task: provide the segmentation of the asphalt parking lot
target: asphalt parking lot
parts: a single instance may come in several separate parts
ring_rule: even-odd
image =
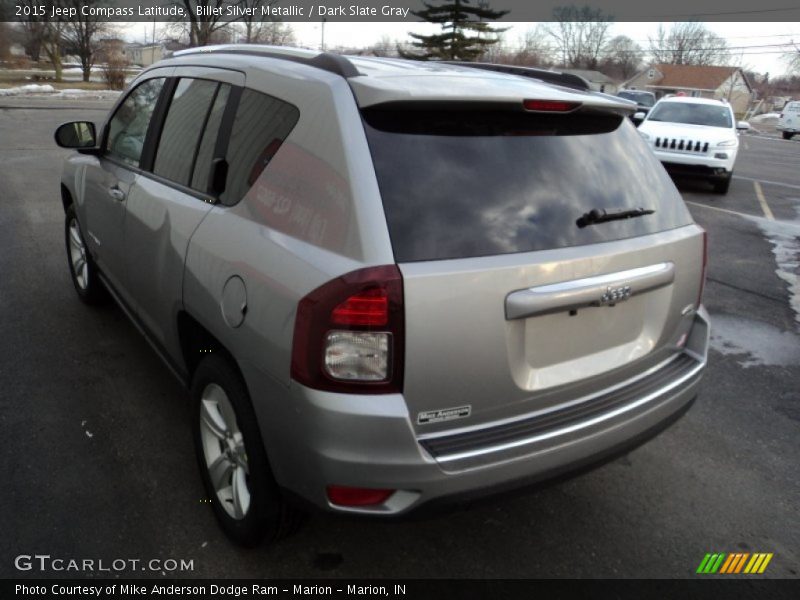
[[[713,320],[713,346],[701,396],[684,419],[645,446],[594,472],[547,489],[492,501],[433,518],[398,522],[375,522],[313,514],[297,534],[273,547],[244,551],[230,545],[218,529],[203,494],[193,452],[188,397],[117,307],[92,310],[78,302],[68,275],[63,238],[63,215],[58,188],[62,152],[51,140],[57,123],[79,119],[102,120],[104,103],[14,101],[0,105],[0,413],[4,444],[0,473],[8,491],[0,499],[0,577],[86,575],[16,570],[13,559],[22,554],[46,554],[67,559],[181,559],[193,561],[193,570],[168,575],[199,577],[244,577],[653,578],[691,577],[706,552],[774,552],[766,576],[796,578],[800,564],[800,475],[800,143],[759,135],[745,135],[729,195],[717,197],[705,185],[678,182],[695,220],[709,231],[710,255],[705,301]],[[152,577],[161,572],[129,572],[121,575]]]

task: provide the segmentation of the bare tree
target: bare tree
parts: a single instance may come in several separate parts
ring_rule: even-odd
[[[224,15],[225,7],[234,4],[239,4],[241,0],[175,0],[176,3],[183,6],[187,12],[189,32],[189,45],[194,46],[205,46],[212,42],[214,34],[228,27],[230,23],[229,18]],[[207,9],[202,16],[198,16],[197,7]],[[215,8],[216,12],[210,10]]]
[[[277,21],[263,21],[255,24],[255,27],[248,31],[245,23],[245,37],[239,40],[248,43],[256,43],[280,46],[289,46],[296,45],[297,42],[294,30],[290,24]]]
[[[596,69],[600,60],[602,51],[606,44],[613,18],[599,9],[595,9],[588,6],[578,7],[574,6],[556,7],[553,12],[554,22],[546,26],[546,30],[555,42],[556,49],[560,53],[563,65],[567,67],[577,68]]]
[[[552,65],[554,50],[553,45],[549,40],[548,30],[541,25],[537,25],[535,28],[526,30],[519,40],[520,44],[520,48],[512,57],[512,64],[537,67]]]
[[[637,72],[642,62],[643,54],[643,49],[630,38],[626,36],[620,35],[610,40],[604,49],[604,58],[601,65],[605,73],[610,76],[625,80],[628,79]]]
[[[241,18],[244,35],[239,39],[245,43],[265,43],[273,45],[290,45],[295,43],[294,32],[291,26],[272,20],[265,20],[262,14],[262,9],[278,4],[279,0],[239,0],[240,6],[253,10],[252,14],[246,14]]]
[[[730,52],[726,41],[708,29],[704,24],[697,22],[680,22],[672,24],[669,30],[660,25],[654,38],[649,38],[649,50],[654,62],[658,64],[699,65],[726,65],[730,60]]]
[[[795,47],[794,51],[785,54],[782,58],[787,65],[789,73],[796,73],[800,74],[800,45],[795,44],[792,42]]]
[[[46,22],[41,43],[41,47],[53,67],[56,81],[61,81],[63,72],[62,57],[62,50],[64,42],[64,38],[65,22],[54,21]]]
[[[37,5],[37,0],[20,0],[20,5],[28,8],[28,16],[24,17],[20,22],[22,34],[22,44],[27,54],[34,63],[39,62],[42,52],[42,45],[48,25],[46,19],[42,16],[37,16],[34,11],[30,9]]]
[[[369,49],[368,53],[377,57],[390,57],[397,56],[397,49],[396,51],[397,42],[392,40],[388,35],[384,35]]]
[[[66,0],[66,5],[78,9],[76,16],[65,22],[63,35],[65,44],[69,51],[77,55],[81,61],[82,76],[83,82],[89,82],[92,68],[95,63],[95,58],[99,36],[108,31],[108,24],[96,16],[89,16],[82,14],[80,7],[84,5],[98,5],[101,0]]]

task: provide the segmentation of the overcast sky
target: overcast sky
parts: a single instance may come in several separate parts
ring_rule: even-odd
[[[763,73],[768,71],[773,78],[786,72],[786,64],[782,56],[793,49],[793,41],[800,47],[800,22],[759,23],[705,23],[707,27],[725,39],[732,48],[733,64]],[[436,31],[438,27],[422,23],[361,23],[329,22],[325,25],[325,44],[328,49],[336,46],[367,47],[379,41],[383,35],[393,40],[407,41],[409,31],[426,34]],[[648,44],[648,36],[655,36],[659,23],[638,23],[616,23],[612,25],[611,36],[627,35],[646,49]],[[294,28],[299,44],[311,48],[320,48],[322,34],[320,22],[296,22],[289,24]],[[519,39],[527,29],[535,27],[536,23],[504,23],[503,26],[512,26],[505,34],[505,43],[512,48],[519,45]],[[127,24],[125,35],[129,40],[142,41],[146,30],[149,41],[152,32],[152,23]]]

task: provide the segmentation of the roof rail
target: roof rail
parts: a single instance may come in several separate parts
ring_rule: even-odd
[[[461,61],[442,61],[443,63],[505,73],[532,78],[570,88],[583,91],[590,91],[589,83],[582,77],[572,74],[529,67],[499,64]]]
[[[183,56],[195,54],[236,54],[279,59],[294,62],[321,69],[346,78],[362,75],[357,68],[346,58],[340,55],[324,52],[309,57],[299,53],[294,49],[288,49],[284,51],[279,47],[239,44],[241,45],[231,45],[209,46],[184,50],[174,53],[173,56]]]

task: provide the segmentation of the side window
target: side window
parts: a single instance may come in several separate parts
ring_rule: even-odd
[[[227,205],[236,204],[248,191],[294,127],[299,117],[299,110],[292,105],[265,94],[245,89],[242,94],[233,126],[227,152],[228,174],[226,188],[221,197],[222,202]]]
[[[136,87],[127,97],[119,107],[110,121],[107,149],[110,154],[133,166],[138,167],[148,128],[157,101],[165,80],[161,78],[146,81]]]
[[[217,93],[214,103],[208,116],[207,121],[198,150],[192,177],[191,188],[207,193],[212,161],[220,127],[230,93],[230,86],[226,84],[221,84]]]
[[[206,125],[206,120],[216,96],[219,86],[217,82],[199,79],[181,78],[176,87],[169,106],[160,137],[153,168],[154,173],[177,183],[188,186],[192,177],[192,171],[199,141]]]

